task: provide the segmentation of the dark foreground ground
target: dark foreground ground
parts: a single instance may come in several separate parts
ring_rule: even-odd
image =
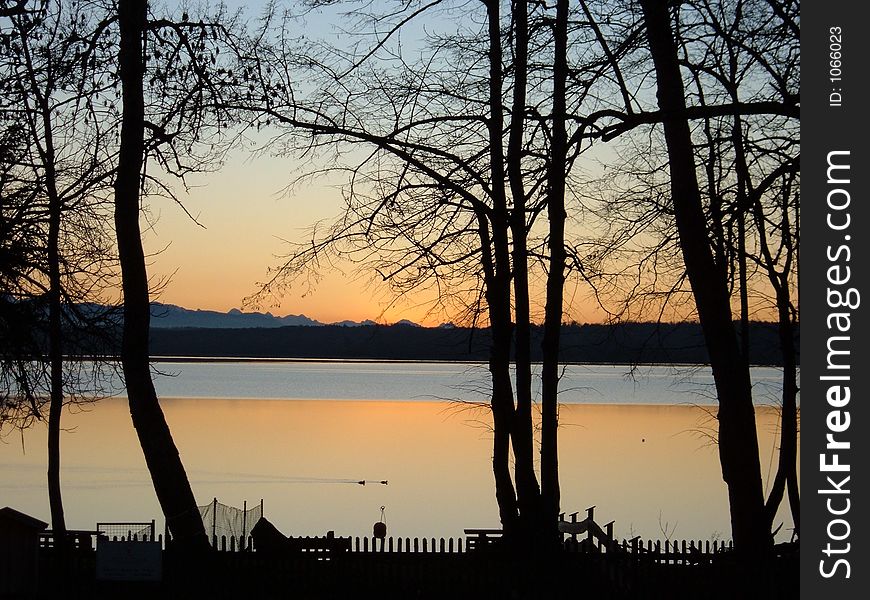
[[[797,598],[799,594],[798,554],[796,548],[779,554],[760,575],[755,568],[738,565],[731,555],[698,564],[668,564],[613,554],[559,552],[545,558],[502,552],[471,552],[459,554],[367,553],[348,552],[325,558],[302,555],[269,556],[263,553],[233,553],[213,552],[194,560],[171,549],[164,551],[161,583],[135,583],[96,581],[94,552],[79,552],[62,563],[52,550],[41,550],[39,583],[34,598],[182,598],[239,599],[262,598],[602,598],[630,599],[724,598]]]

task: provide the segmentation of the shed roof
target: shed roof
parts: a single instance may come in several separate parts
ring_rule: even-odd
[[[45,529],[49,524],[7,506],[1,509],[0,510],[0,520],[4,520],[11,521],[30,528],[40,531]]]

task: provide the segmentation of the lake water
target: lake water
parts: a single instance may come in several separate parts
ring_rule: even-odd
[[[461,536],[465,527],[498,527],[491,472],[490,416],[474,403],[485,400],[487,373],[484,365],[405,363],[255,362],[237,363],[158,363],[157,385],[167,417],[200,505],[217,498],[225,504],[251,506],[263,499],[266,516],[287,535],[321,535],[332,529],[339,535],[370,535],[384,505],[390,536]],[[704,369],[642,367],[630,377],[626,366],[569,366],[563,376],[560,416],[560,468],[563,510],[569,513],[596,505],[596,519],[602,524],[614,519],[617,537],[730,538],[726,493],[711,437],[713,433],[712,378]],[[68,527],[90,529],[98,521],[162,521],[124,398],[112,398],[63,417],[63,488]],[[8,435],[0,446],[0,502],[48,521],[44,426],[36,426],[22,437]],[[763,479],[768,485],[776,459],[778,370],[754,369]],[[776,521],[785,523],[778,539],[788,539],[791,520],[783,509]]]
[[[163,375],[154,379],[160,396],[179,398],[225,398],[423,401],[441,400],[488,401],[489,375],[486,365],[473,363],[276,361],[253,360],[242,362],[155,362],[155,370]],[[568,404],[580,403],[631,404],[711,404],[715,398],[712,375],[708,368],[700,367],[639,366],[632,370],[623,365],[567,365],[560,383],[560,402]],[[757,367],[752,370],[756,403],[777,406],[781,391],[781,372],[776,368]],[[539,385],[533,390],[536,397],[540,394]]]

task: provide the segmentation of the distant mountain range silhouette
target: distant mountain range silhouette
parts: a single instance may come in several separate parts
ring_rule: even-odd
[[[367,320],[359,322],[348,320],[326,324],[303,315],[276,316],[269,312],[244,312],[236,308],[226,312],[196,309],[188,309],[180,306],[155,302],[151,304],[151,328],[174,328],[242,329],[249,328],[276,328],[292,326],[300,327],[321,327],[327,325],[350,327],[370,326],[379,325],[375,321]],[[411,321],[404,319],[394,324],[414,327],[421,327]]]
[[[312,358],[316,359],[385,360],[487,361],[490,353],[490,333],[488,328],[468,328],[447,323],[434,327],[424,327],[405,319],[388,326],[370,321],[357,322],[348,320],[327,325],[304,315],[277,316],[260,312],[192,310],[170,304],[152,303],[150,345],[151,355],[165,357]],[[702,331],[698,323],[669,323],[625,322],[617,324],[565,324],[561,334],[561,361],[581,363],[612,363],[705,364],[709,361]],[[72,355],[116,355],[120,348],[122,308],[80,303],[67,311],[67,324],[99,319],[100,327],[87,333],[70,330],[66,351]],[[777,324],[753,321],[750,325],[750,363],[757,365],[781,365]],[[38,339],[45,341],[45,303],[36,303],[30,312]],[[541,361],[542,326],[532,325],[532,361]],[[797,326],[794,336],[799,343],[800,330]]]

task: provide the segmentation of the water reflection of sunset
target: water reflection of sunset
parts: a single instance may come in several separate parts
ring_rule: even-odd
[[[440,402],[166,399],[162,403],[200,505],[217,496],[224,503],[239,506],[264,499],[266,516],[288,535],[314,535],[330,530],[346,535],[368,535],[385,504],[390,536],[460,536],[464,527],[498,527],[490,464],[489,411]],[[560,458],[563,510],[568,513],[596,505],[596,519],[603,523],[614,519],[617,537],[662,537],[662,529],[676,538],[730,538],[726,489],[721,479],[718,456],[702,430],[711,424],[703,409],[686,406],[612,405],[568,405],[561,407]],[[162,520],[123,398],[101,402],[93,411],[66,416],[63,440],[64,498],[69,526],[89,529],[97,520]],[[5,504],[25,508],[39,518],[48,518],[43,427],[26,432],[26,455],[16,443],[6,443],[0,451],[0,462],[8,475],[0,485]],[[762,468],[767,476],[777,417],[773,409],[758,409]],[[779,538],[788,537],[791,523],[784,510],[775,524],[787,520]],[[364,487],[353,482],[361,478],[371,481]],[[372,481],[389,480],[387,487]]]

